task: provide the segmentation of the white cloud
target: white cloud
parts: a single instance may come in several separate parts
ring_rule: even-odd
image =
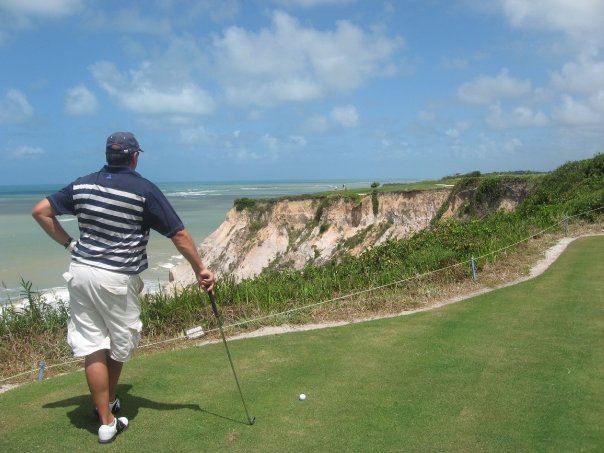
[[[351,128],[358,126],[359,122],[359,116],[356,108],[351,105],[347,105],[349,106],[335,107],[331,112],[331,116],[334,121],[344,127]]]
[[[266,133],[262,136],[261,141],[272,151],[277,151],[287,149],[294,147],[301,147],[306,145],[306,140],[304,137],[291,135],[291,136],[281,139],[272,135],[268,133]]]
[[[517,79],[509,75],[507,69],[503,69],[496,77],[480,76],[474,80],[464,84],[459,87],[457,92],[460,99],[465,102],[472,104],[488,104],[504,98],[512,98],[527,95],[531,90],[531,85],[530,81]]]
[[[306,120],[305,126],[309,131],[317,133],[323,133],[329,130],[330,127],[328,119],[323,115],[314,115]]]
[[[37,22],[43,21],[48,19],[53,20],[58,20],[68,16],[77,14],[83,11],[83,0],[0,0],[0,47],[12,41],[18,32],[25,30],[31,30]]]
[[[566,63],[559,72],[555,72],[552,76],[552,82],[556,88],[567,91],[586,94],[592,94],[604,89],[604,61],[600,60],[596,60],[593,56],[581,56],[578,61]]]
[[[301,26],[297,20],[284,12],[276,11],[272,17],[272,26],[254,33],[235,26],[227,28],[221,37],[215,38],[213,44],[216,63],[228,99],[233,102],[247,104],[269,105],[282,102],[319,99],[333,92],[344,92],[354,90],[371,78],[391,73],[393,64],[391,60],[396,51],[402,47],[402,41],[400,37],[389,38],[374,32],[369,33],[347,21],[338,21],[334,31],[322,31]]]
[[[597,59],[597,53],[593,54],[584,54],[579,56],[576,61],[566,63],[561,70],[552,74],[551,80],[553,86],[561,92],[559,105],[555,107],[555,118],[562,124],[568,126],[585,126],[589,127],[600,126],[604,123],[604,61]]]
[[[14,14],[30,16],[30,15],[50,17],[60,17],[70,15],[82,9],[82,0],[0,0],[0,10],[4,10]]]
[[[480,159],[489,160],[500,158],[506,158],[510,155],[515,154],[519,149],[523,147],[523,143],[518,138],[500,138],[494,139],[490,135],[484,134],[480,134],[476,143],[472,148],[467,148],[461,149],[461,153],[465,158],[474,156]]]
[[[500,0],[506,18],[511,24],[517,27],[551,30],[562,32],[574,39],[583,46],[604,46],[604,34],[602,25],[604,16],[604,2],[599,0]]]
[[[266,144],[271,150],[273,150],[277,149],[279,144],[279,140],[275,137],[267,133],[262,138],[262,142]]]
[[[540,111],[534,111],[528,107],[522,106],[514,108],[510,113],[504,112],[499,104],[495,104],[490,107],[490,111],[486,118],[487,125],[497,129],[516,128],[539,127],[544,126],[548,124],[548,120],[545,114]]]
[[[14,89],[11,89],[6,92],[4,99],[0,99],[0,124],[5,123],[20,123],[25,121],[33,115],[33,109],[24,94],[18,90]]]
[[[602,89],[590,97],[589,101],[593,108],[598,112],[604,114],[604,89]]]
[[[66,112],[72,115],[89,115],[95,113],[98,109],[98,102],[95,95],[83,85],[78,85],[68,90],[65,100],[65,108]]]
[[[516,138],[512,138],[503,144],[503,150],[509,153],[512,153],[523,146],[523,144],[520,140]]]
[[[10,153],[12,157],[17,159],[34,158],[44,154],[44,150],[38,147],[24,146],[19,146]]]
[[[556,117],[563,125],[578,126],[591,125],[600,127],[604,122],[604,105],[595,102],[591,105],[587,102],[581,102],[568,95],[564,95],[561,104],[556,111]],[[594,100],[595,101],[599,100],[599,96]]]
[[[128,77],[121,73],[113,63],[101,60],[90,67],[91,72],[101,87],[117,101],[122,107],[135,112],[145,114],[179,114],[196,115],[213,113],[215,105],[214,100],[207,92],[190,81],[169,79],[161,68],[156,71],[154,66],[148,62],[143,63],[137,70],[131,70]]]
[[[455,138],[459,137],[460,133],[458,129],[454,128],[449,128],[445,133],[446,135],[450,137]]]
[[[466,131],[471,128],[471,123],[467,121],[458,121],[450,127],[445,131],[445,135],[453,139],[458,139],[462,132]]]
[[[264,156],[254,151],[250,151],[249,149],[245,148],[239,148],[234,150],[227,153],[227,157],[235,160],[241,162],[259,161],[264,158]]]
[[[187,145],[197,145],[204,144],[212,142],[217,138],[215,134],[209,131],[203,126],[199,126],[194,128],[187,128],[181,129],[180,134],[180,142]]]

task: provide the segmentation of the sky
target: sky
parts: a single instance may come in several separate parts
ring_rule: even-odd
[[[106,136],[115,131],[133,131],[143,150],[137,171],[155,182],[355,179],[382,182],[434,178],[460,173],[526,170],[550,171],[568,161],[589,158],[604,150],[604,0],[151,0],[129,1],[99,0],[0,0],[0,185],[48,183],[65,183],[103,167]]]

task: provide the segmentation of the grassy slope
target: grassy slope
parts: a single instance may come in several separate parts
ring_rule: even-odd
[[[253,427],[247,425],[222,344],[188,349],[135,358],[125,369],[120,390],[126,416],[130,417],[133,426],[111,446],[96,446],[96,424],[90,409],[87,389],[80,372],[33,384],[0,395],[0,451],[261,451],[601,451],[604,447],[604,288],[601,277],[604,267],[604,237],[578,239],[547,272],[539,278],[431,312],[329,329],[231,342],[231,349],[251,414],[259,419]],[[309,396],[304,403],[296,399],[301,391]]]

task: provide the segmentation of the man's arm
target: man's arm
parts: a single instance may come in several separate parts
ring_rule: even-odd
[[[186,229],[182,229],[175,234],[171,239],[177,249],[185,258],[190,264],[200,285],[208,292],[212,291],[214,286],[214,276],[212,272],[206,268],[203,263],[193,239]]]
[[[32,210],[32,215],[44,231],[54,240],[58,243],[64,246],[69,245],[68,242],[72,239],[57,220],[56,215],[48,199],[44,198],[35,205]]]

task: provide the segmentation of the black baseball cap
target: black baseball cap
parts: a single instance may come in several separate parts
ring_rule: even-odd
[[[144,152],[140,147],[138,142],[133,133],[129,132],[114,132],[107,138],[106,145],[106,153],[118,153],[131,154],[135,152]]]

